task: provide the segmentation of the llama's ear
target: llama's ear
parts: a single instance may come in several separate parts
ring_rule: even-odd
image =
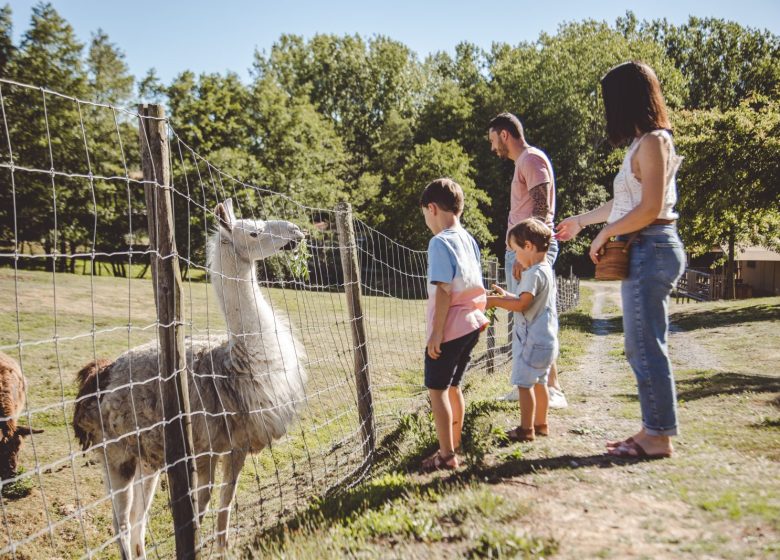
[[[21,426],[21,425],[17,427],[16,434],[22,437],[28,436],[32,434],[37,434],[45,432],[41,429],[33,429],[27,426]]]
[[[220,226],[225,229],[229,232],[232,231],[233,224],[232,213],[232,206],[229,210],[225,205],[230,202],[230,198],[224,203],[218,203],[215,209],[215,214],[217,217]]]
[[[230,224],[234,224],[236,221],[236,217],[233,208],[232,198],[227,198],[223,203],[229,219]]]

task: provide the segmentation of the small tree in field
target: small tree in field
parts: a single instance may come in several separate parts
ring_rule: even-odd
[[[474,171],[466,154],[455,141],[443,142],[431,140],[427,143],[416,147],[397,177],[392,179],[390,189],[381,202],[381,206],[383,214],[381,228],[396,241],[415,249],[426,249],[430,236],[419,209],[419,200],[423,189],[430,181],[442,177],[450,177],[460,184],[463,189],[465,198],[465,206],[462,222],[483,248],[494,239],[488,228],[488,221],[481,207],[486,206],[490,201],[488,195],[476,186],[473,179]]]
[[[682,214],[681,231],[687,246],[694,254],[701,254],[710,250],[713,245],[728,243],[726,298],[734,297],[734,246],[741,241],[776,249],[780,248],[780,105],[775,99],[755,97],[730,110],[679,112],[676,118],[678,150],[685,158],[679,177],[679,208]]]

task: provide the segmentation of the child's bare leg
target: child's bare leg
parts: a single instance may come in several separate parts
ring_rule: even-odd
[[[542,383],[538,383],[533,386],[533,391],[535,398],[535,402],[534,425],[546,425],[548,422],[548,414],[549,396],[547,384]]]
[[[561,391],[561,388],[558,380],[557,371],[557,360],[553,361],[550,367],[547,384],[549,387],[553,387]]]
[[[454,451],[453,440],[453,416],[449,398],[448,397],[448,390],[429,389],[429,396],[431,401],[432,409],[440,450],[440,454],[445,457],[452,455]]]
[[[521,413],[521,427],[525,430],[533,429],[536,409],[536,400],[534,390],[530,388],[518,387],[519,391],[519,401]]]
[[[461,388],[458,386],[450,386],[448,390],[448,397],[452,414],[452,435],[453,449],[458,449],[461,444],[461,436],[465,413],[465,402]]]

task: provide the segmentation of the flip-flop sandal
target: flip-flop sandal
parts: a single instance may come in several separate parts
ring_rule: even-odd
[[[634,441],[633,437],[629,437],[624,440],[612,441],[608,441],[605,446],[609,449],[614,449],[623,445],[631,445]]]
[[[535,435],[539,436],[546,437],[549,435],[549,431],[548,426],[547,424],[542,424],[538,425],[535,425],[534,428]]]
[[[534,428],[525,429],[520,426],[506,432],[506,436],[509,441],[516,442],[527,442],[534,441],[535,437],[535,433]]]
[[[625,443],[613,449],[607,451],[607,455],[622,458],[638,458],[643,459],[666,458],[670,458],[673,452],[669,451],[658,453],[647,453],[643,447],[636,441],[633,440],[629,443]]]
[[[421,469],[422,472],[432,472],[440,470],[456,470],[458,467],[457,456],[453,453],[447,457],[443,457],[438,450],[436,453],[422,462]]]

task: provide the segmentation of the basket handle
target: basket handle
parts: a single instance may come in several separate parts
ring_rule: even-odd
[[[628,239],[626,244],[622,250],[622,252],[627,253],[631,245],[639,234],[640,232],[641,231],[636,231],[632,233],[631,234]]]

